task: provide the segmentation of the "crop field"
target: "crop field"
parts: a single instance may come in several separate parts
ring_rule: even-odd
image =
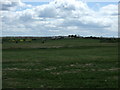
[[[40,40],[33,40],[29,42],[20,40],[22,41],[15,43],[13,39],[13,41],[3,41],[2,56],[2,84],[3,88],[118,88],[118,71],[120,68],[118,68],[118,43],[114,42],[102,42],[98,39],[94,39],[74,38],[65,38],[63,39],[55,40],[49,39],[44,41]]]

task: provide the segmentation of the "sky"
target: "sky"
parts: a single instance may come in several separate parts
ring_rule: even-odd
[[[81,0],[50,0],[44,1],[46,0],[42,0],[35,2],[31,1],[27,2],[18,0],[19,1],[9,0],[5,0],[1,2],[0,6],[1,18],[0,23],[2,23],[2,28],[0,28],[2,32],[1,36],[64,36],[74,34],[82,36],[94,36],[113,37],[117,37],[118,35],[118,3],[116,2],[88,2]]]

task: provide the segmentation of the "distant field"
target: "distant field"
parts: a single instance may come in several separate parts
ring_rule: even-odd
[[[37,40],[29,42],[18,42],[18,43],[7,41],[3,43],[3,52],[2,50],[3,56],[3,61],[2,59],[3,68],[2,66],[3,72],[3,88],[118,88],[118,69],[119,71],[118,64],[118,44],[116,43],[109,43],[105,42],[101,43],[100,40],[90,39],[84,39],[74,38],[72,39],[48,40],[41,44],[41,40]]]

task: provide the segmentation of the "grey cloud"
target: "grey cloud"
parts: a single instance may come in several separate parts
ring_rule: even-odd
[[[38,16],[41,17],[48,18],[52,18],[56,16],[57,14],[57,12],[55,8],[53,7],[45,7],[44,9],[40,11]]]
[[[11,9],[13,7],[17,6],[18,4],[18,2],[10,2],[6,3],[2,2],[4,3],[1,2],[0,6],[0,10],[3,10],[7,11]]]
[[[0,11],[8,11],[15,10],[19,8],[20,10],[20,8],[24,8],[24,9],[28,7],[29,7],[30,9],[31,5],[26,5],[28,4],[23,3],[19,0],[4,0],[0,2]]]

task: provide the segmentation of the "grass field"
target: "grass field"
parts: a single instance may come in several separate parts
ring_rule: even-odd
[[[116,43],[100,43],[100,40],[88,39],[81,39],[77,38],[75,39],[71,39],[51,40],[47,40],[44,44],[39,41],[25,42],[13,43],[15,42],[4,42],[3,45],[2,55],[3,59],[2,61],[3,67],[2,66],[3,72],[3,88],[118,88],[118,69],[119,71],[118,64],[118,44]]]

